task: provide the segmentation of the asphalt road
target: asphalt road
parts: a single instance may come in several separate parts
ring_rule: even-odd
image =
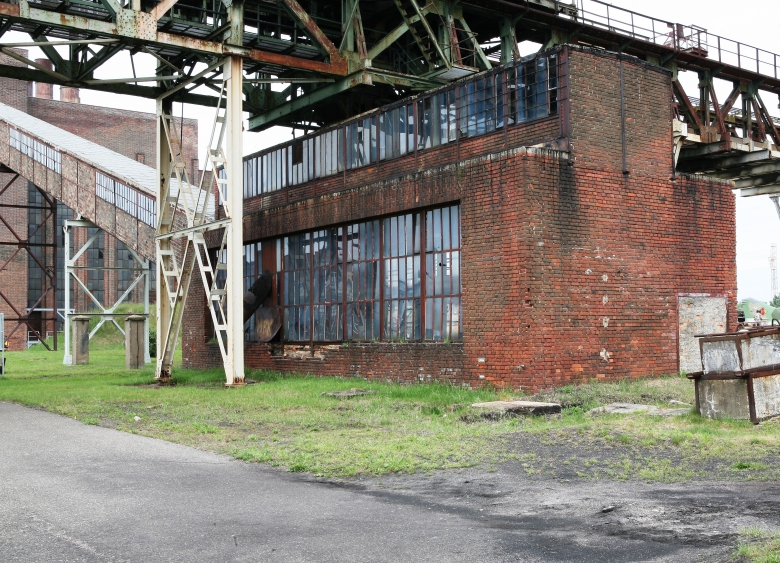
[[[473,471],[342,483],[293,474],[173,444],[82,423],[41,411],[0,402],[0,562],[116,562],[339,561],[492,561],[714,561],[700,558],[724,551],[723,534],[679,541],[664,532],[639,534],[615,533],[609,522],[630,511],[632,498],[652,515],[651,490],[631,483],[622,492],[609,488],[524,482],[516,475]],[[757,489],[752,493],[775,506],[780,497],[776,484],[770,491]],[[603,514],[600,507],[615,501],[617,509]]]

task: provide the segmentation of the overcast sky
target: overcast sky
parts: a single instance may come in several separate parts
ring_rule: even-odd
[[[736,8],[732,1],[719,0],[615,0],[613,5],[647,15],[687,25],[695,25],[706,29],[711,33],[780,54],[780,9],[776,5],[776,0],[741,0]],[[780,245],[780,219],[767,195],[748,198],[737,197],[737,262],[739,299],[750,297],[766,300],[771,299],[769,259],[771,241]],[[154,101],[138,98],[81,90],[81,103],[151,112],[155,111]],[[290,139],[292,135],[288,129],[275,128],[264,133],[244,133],[244,155]],[[213,115],[212,109],[186,105],[183,109],[184,116],[199,119],[200,148],[204,150],[209,137]],[[96,78],[115,78],[132,76],[128,54],[123,51],[96,73]],[[141,54],[134,57],[137,76],[154,76],[154,58]],[[764,101],[775,115],[780,114],[777,97],[764,94]],[[683,84],[690,95],[695,95],[696,76],[685,77]],[[28,36],[8,33],[2,39],[3,44],[13,41],[30,41]],[[181,104],[175,104],[174,113],[178,116],[182,111]],[[728,92],[719,92],[721,104]],[[31,57],[42,56],[31,49]],[[749,19],[741,14],[750,14]]]

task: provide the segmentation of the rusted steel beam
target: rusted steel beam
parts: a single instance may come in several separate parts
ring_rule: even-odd
[[[296,0],[281,0],[281,3],[286,7],[289,12],[311,35],[311,36],[328,55],[331,61],[343,59],[337,49],[305,10],[300,5]]]
[[[155,20],[158,20],[174,6],[179,0],[161,0],[152,10],[150,13]]]
[[[677,96],[678,100],[682,102],[687,111],[700,131],[702,131],[704,126],[698,114],[678,80],[672,82],[674,91]]]
[[[763,142],[766,140],[766,130],[763,117],[757,101],[755,95],[751,97],[751,104],[754,112],[756,116],[756,125],[757,127],[759,140]],[[746,132],[749,134],[752,132]]]
[[[734,87],[732,91],[729,95],[721,109],[722,114],[725,116],[730,112],[735,102],[739,96],[741,91],[739,83],[737,83]]]
[[[776,146],[780,145],[780,133],[766,106],[760,96],[758,92],[756,92],[755,98],[761,111],[760,116],[760,120],[763,121],[769,130],[774,142]]]
[[[123,24],[87,18],[80,16],[59,13],[30,7],[22,15],[19,5],[0,1],[0,15],[48,26],[71,29],[75,31],[95,33],[110,38],[123,37],[129,40],[140,40],[152,45],[223,56],[236,55],[246,59],[289,68],[345,77],[347,73],[347,61],[339,55],[334,46],[320,30],[319,33],[329,46],[322,46],[327,50],[334,49],[330,62],[319,61],[234,45],[229,45],[215,41],[190,37],[158,31],[156,21],[150,13],[123,10],[122,14],[131,13],[118,21],[129,20]]]
[[[722,113],[712,81],[710,81],[708,88],[714,110],[717,129],[721,136],[721,141],[725,141],[727,146],[727,150],[731,150],[731,140],[730,135],[725,125],[724,116],[723,111]]]

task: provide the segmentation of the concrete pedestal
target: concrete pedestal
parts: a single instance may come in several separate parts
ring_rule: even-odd
[[[72,365],[88,364],[89,360],[89,316],[74,316],[72,319]]]
[[[141,315],[129,315],[125,321],[125,333],[126,369],[140,369],[144,367],[145,363],[145,340],[146,336],[145,331],[145,317]]]

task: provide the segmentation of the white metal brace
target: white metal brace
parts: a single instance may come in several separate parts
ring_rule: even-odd
[[[116,322],[116,308],[126,300],[137,286],[143,282],[144,298],[144,314],[146,318],[144,325],[145,335],[145,362],[150,364],[149,341],[149,319],[150,265],[148,260],[143,260],[131,247],[126,247],[133,259],[135,266],[130,268],[77,266],[77,262],[97,239],[101,230],[90,221],[82,220],[66,220],[63,226],[64,236],[64,333],[65,351],[63,361],[63,365],[72,365],[72,357],[70,343],[70,318],[73,313],[70,301],[71,281],[75,280],[76,286],[81,288],[89,299],[100,311],[95,313],[78,313],[101,317],[99,322],[89,334],[90,340],[105,322],[110,321],[124,336],[124,330],[120,324]],[[100,302],[77,275],[79,271],[89,271],[92,270],[133,271],[136,275],[134,279],[123,293],[114,303],[106,307]],[[80,227],[98,229],[71,258],[70,252],[71,248],[71,229]]]
[[[197,188],[190,183],[180,141],[171,114],[171,104],[166,99],[170,93],[163,94],[158,100],[158,172],[161,182],[161,189],[158,199],[158,221],[156,238],[158,318],[158,357],[156,375],[157,380],[168,380],[171,375],[174,353],[180,332],[192,274],[197,263],[225,369],[227,385],[240,385],[244,383],[242,292],[243,235],[242,228],[243,197],[242,134],[242,69],[240,57],[230,57],[223,62],[223,82],[208,145],[204,171]],[[207,231],[222,229],[221,243],[215,260],[209,254],[205,236]],[[209,209],[215,182],[226,217],[217,221]],[[219,274],[226,270],[226,279]],[[226,140],[227,152],[223,147]]]

